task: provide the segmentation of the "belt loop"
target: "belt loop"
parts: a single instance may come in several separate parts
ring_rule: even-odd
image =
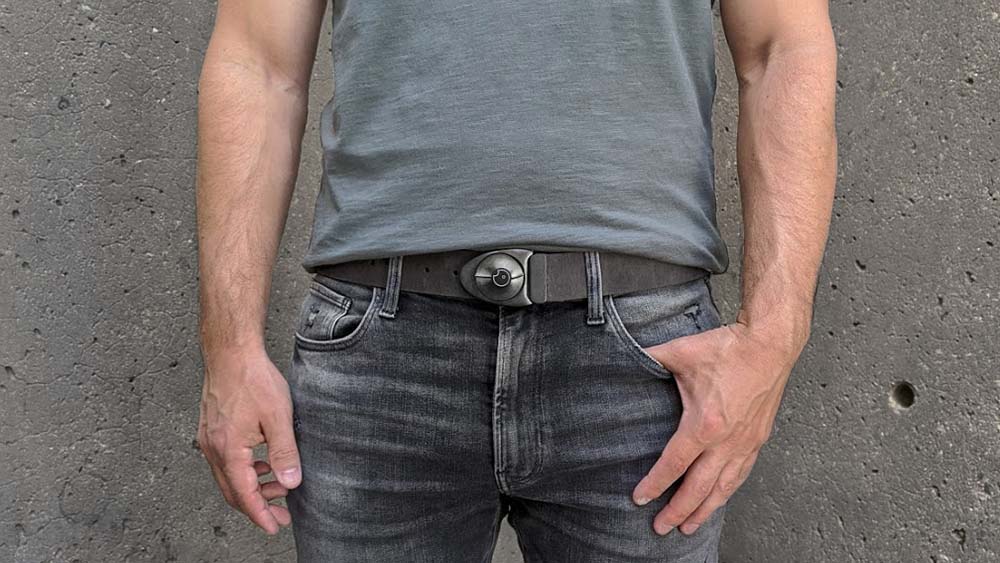
[[[385,294],[379,316],[384,318],[391,319],[396,317],[400,287],[400,282],[403,256],[394,256],[389,258],[387,279],[384,290]]]
[[[603,301],[602,279],[599,252],[595,251],[587,251],[584,256],[586,269],[588,298],[586,323],[589,325],[596,325],[603,324],[605,320]]]

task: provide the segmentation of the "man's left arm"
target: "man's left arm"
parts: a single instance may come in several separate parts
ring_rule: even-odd
[[[743,211],[744,242],[741,284],[741,307],[734,323],[645,349],[675,375],[684,408],[680,424],[657,462],[633,490],[633,500],[640,505],[663,494],[675,481],[684,477],[679,489],[654,519],[654,529],[663,535],[675,527],[690,535],[721,506],[747,478],[762,445],[769,438],[787,379],[809,337],[818,272],[827,239],[836,178],[836,140],[834,123],[836,48],[825,0],[722,0],[720,9],[739,84],[737,163]]]

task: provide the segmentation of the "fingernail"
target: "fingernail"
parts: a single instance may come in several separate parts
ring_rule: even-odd
[[[642,506],[650,502],[651,500],[650,498],[642,496],[635,499],[635,503],[640,506]]]
[[[658,526],[654,528],[657,533],[661,535],[665,535],[671,531],[672,529],[673,531],[673,526],[658,525]]]
[[[691,535],[692,534],[698,529],[699,525],[689,525],[691,526],[682,527],[681,531],[685,534],[687,535]]]
[[[284,470],[280,472],[280,476],[286,481],[293,481],[298,478],[300,473],[298,468],[293,468],[291,469]]]

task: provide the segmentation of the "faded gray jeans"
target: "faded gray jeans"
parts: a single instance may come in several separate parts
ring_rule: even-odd
[[[503,517],[509,519],[526,562],[622,562],[717,563],[724,505],[690,537],[675,530],[661,537],[652,528],[653,517],[677,490],[678,482],[659,498],[640,508],[631,501],[631,491],[655,462],[678,425],[682,407],[674,376],[641,348],[721,325],[707,277],[679,285],[601,297],[599,268],[588,280],[589,298],[517,307],[399,290],[399,259],[392,261],[386,288],[315,275],[298,317],[289,380],[294,406],[294,426],[302,460],[303,482],[288,495],[299,562],[489,562]]]

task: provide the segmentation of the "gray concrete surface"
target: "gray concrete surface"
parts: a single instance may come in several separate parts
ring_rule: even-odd
[[[193,198],[196,80],[214,14],[212,2],[45,1],[0,3],[0,237],[0,561],[291,561],[291,533],[269,540],[226,507],[193,443],[201,376],[196,340],[196,266]],[[836,212],[819,291],[813,338],[792,379],[775,430],[751,477],[731,503],[724,541],[724,562],[988,562],[1000,560],[1000,453],[1000,373],[997,350],[1000,308],[1000,137],[1000,15],[997,0],[930,2],[837,0],[832,4],[840,50],[840,176]],[[270,322],[270,347],[280,365],[290,355],[290,321],[305,286],[298,261],[304,249],[319,170],[315,119],[332,86],[327,48],[319,53],[300,182],[276,274]],[[720,217],[734,257],[739,257],[740,235],[734,152],[735,85],[720,33],[717,158]],[[738,261],[716,283],[716,294],[729,320],[736,311]],[[516,543],[505,529],[496,561],[518,562]]]

